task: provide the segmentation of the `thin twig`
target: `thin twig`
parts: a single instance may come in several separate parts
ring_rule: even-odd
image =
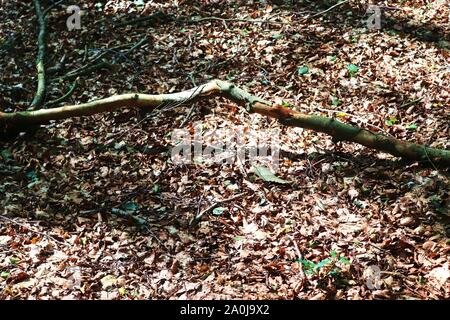
[[[348,0],[344,0],[334,5],[323,11],[317,13],[311,16],[307,17],[304,18],[306,19],[310,19],[319,16],[328,12],[339,6],[344,4],[350,1]]]
[[[303,256],[296,241],[293,238],[291,239],[294,245],[294,247],[296,251],[298,257],[300,272],[303,278],[306,279],[306,277],[305,273],[303,269],[303,266],[301,262],[303,260]]]
[[[194,224],[193,223],[198,221],[206,214],[210,212],[217,207],[222,204],[228,202],[235,200],[246,194],[244,193],[240,193],[242,194],[239,194],[223,200],[220,200],[216,202],[195,216],[194,219],[191,220],[190,224]]]
[[[94,65],[89,66],[87,67],[83,67],[73,71],[63,76],[56,78],[52,79],[51,82],[68,80],[72,80],[77,78],[80,76],[89,74],[93,72],[94,71],[102,69],[108,69],[112,67],[112,64],[105,60],[102,60],[102,61]]]
[[[413,100],[409,102],[405,103],[398,107],[401,109],[406,107],[417,103],[422,101],[425,98],[421,97],[420,98]]]
[[[60,241],[49,235],[34,229],[30,226],[25,225],[7,217],[3,216],[0,215],[0,219],[2,219],[27,229],[31,231],[36,234],[40,235],[49,239],[61,245],[70,246],[70,244],[63,242]]]
[[[49,6],[48,8],[43,11],[43,15],[44,17],[54,8],[63,2],[65,0],[62,0],[58,1]]]
[[[193,23],[214,20],[225,22],[238,22],[255,23],[276,24],[283,25],[287,25],[291,24],[289,22],[285,22],[269,20],[252,19],[238,18],[224,18],[213,16],[209,16],[205,17],[198,17],[189,19],[188,22]]]
[[[69,97],[72,95],[76,88],[79,77],[77,77],[74,81],[72,85],[70,87],[67,93],[62,96],[61,97],[56,99],[49,102],[44,105],[44,108],[46,108],[52,105],[57,104],[64,101]]]

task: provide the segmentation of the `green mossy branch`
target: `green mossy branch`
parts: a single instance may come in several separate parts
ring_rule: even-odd
[[[334,141],[348,141],[353,142],[400,157],[417,161],[430,161],[435,164],[440,163],[450,167],[450,151],[441,149],[433,148],[418,144],[401,140],[344,123],[332,118],[306,114],[263,100],[238,87],[231,83],[219,80],[213,80],[205,84],[192,89],[176,93],[155,95],[133,93],[118,95],[82,104],[65,106],[51,109],[44,109],[33,111],[6,113],[0,112],[0,131],[6,133],[10,130],[27,130],[27,127],[39,124],[44,124],[51,120],[59,120],[74,117],[86,116],[104,112],[111,112],[123,107],[130,107],[151,108],[166,104],[181,104],[213,96],[223,96],[242,106],[246,107],[249,112],[258,113],[270,117],[278,119],[282,125],[299,127],[325,133],[333,137]]]
[[[33,0],[34,4],[39,26],[38,41],[38,52],[36,60],[36,64],[38,81],[36,92],[30,107],[33,110],[39,108],[43,104],[45,96],[46,86],[45,56],[46,48],[46,29],[45,16],[42,10],[41,5],[39,0]]]

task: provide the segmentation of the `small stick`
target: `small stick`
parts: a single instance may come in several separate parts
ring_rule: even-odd
[[[51,105],[57,104],[64,101],[73,94],[73,93],[76,88],[79,77],[77,77],[69,89],[67,93],[60,97],[45,104],[44,107],[45,108],[49,107]]]
[[[311,16],[304,18],[306,19],[310,19],[319,16],[328,12],[339,6],[344,4],[350,1],[348,0],[344,0],[334,5],[323,11],[317,13]]]
[[[3,216],[0,215],[0,218],[6,221],[8,221],[12,223],[27,229],[31,231],[36,234],[40,235],[49,239],[61,245],[70,246],[70,244],[63,242],[60,241],[49,235],[34,229],[34,228],[25,225],[7,217]]]
[[[236,195],[226,199],[217,201],[217,202],[210,206],[206,209],[197,214],[194,219],[191,220],[190,224],[194,224],[192,223],[197,222],[202,218],[202,216],[210,212],[217,207],[222,204],[228,202],[235,200],[239,198],[245,194],[246,193],[243,193]]]

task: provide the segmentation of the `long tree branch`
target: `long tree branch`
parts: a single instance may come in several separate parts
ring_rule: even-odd
[[[143,108],[151,108],[166,104],[181,104],[212,96],[223,96],[242,106],[246,106],[249,112],[258,113],[270,117],[278,119],[282,125],[300,127],[328,134],[336,141],[348,141],[357,143],[373,149],[389,153],[393,155],[419,161],[431,161],[435,163],[442,163],[450,167],[450,151],[441,149],[433,148],[422,145],[400,140],[390,136],[349,125],[332,118],[302,113],[261,99],[237,87],[231,83],[219,80],[213,80],[205,84],[192,89],[176,93],[155,95],[135,93],[118,95],[82,104],[65,106],[57,108],[7,113],[0,112],[0,131],[7,131],[15,128],[25,130],[27,125],[43,124],[51,120],[59,120],[74,117],[86,116],[104,112],[110,112],[120,108],[133,106]]]
[[[31,104],[30,109],[36,109],[42,105],[44,100],[46,85],[45,60],[46,42],[46,29],[45,16],[42,10],[41,5],[39,0],[33,0],[38,21],[39,26],[38,41],[38,52],[36,60],[36,66],[37,70],[38,82],[37,89],[33,100]]]

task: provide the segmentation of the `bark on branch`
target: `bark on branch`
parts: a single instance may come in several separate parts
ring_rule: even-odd
[[[261,99],[239,88],[231,83],[219,80],[214,80],[205,84],[186,91],[176,93],[155,95],[135,93],[117,95],[83,104],[66,106],[50,109],[9,113],[0,113],[0,127],[4,132],[15,128],[24,130],[28,125],[43,124],[51,120],[59,120],[74,117],[86,116],[104,112],[110,112],[120,108],[133,106],[143,108],[150,108],[159,106],[163,104],[180,104],[194,101],[198,99],[215,96],[223,96],[242,106],[246,106],[249,112],[258,113],[270,117],[278,119],[282,125],[301,127],[328,134],[336,141],[348,141],[357,143],[373,149],[389,153],[393,155],[416,161],[430,161],[450,166],[450,151],[441,149],[433,148],[418,144],[397,139],[389,136],[346,124],[332,118],[302,113]]]
[[[43,104],[45,94],[46,86],[45,58],[46,44],[45,40],[46,36],[46,30],[45,15],[42,10],[41,5],[39,0],[34,0],[34,4],[39,26],[38,41],[38,52],[36,60],[37,75],[38,79],[38,83],[35,95],[30,107],[31,109],[35,109],[39,107]]]

